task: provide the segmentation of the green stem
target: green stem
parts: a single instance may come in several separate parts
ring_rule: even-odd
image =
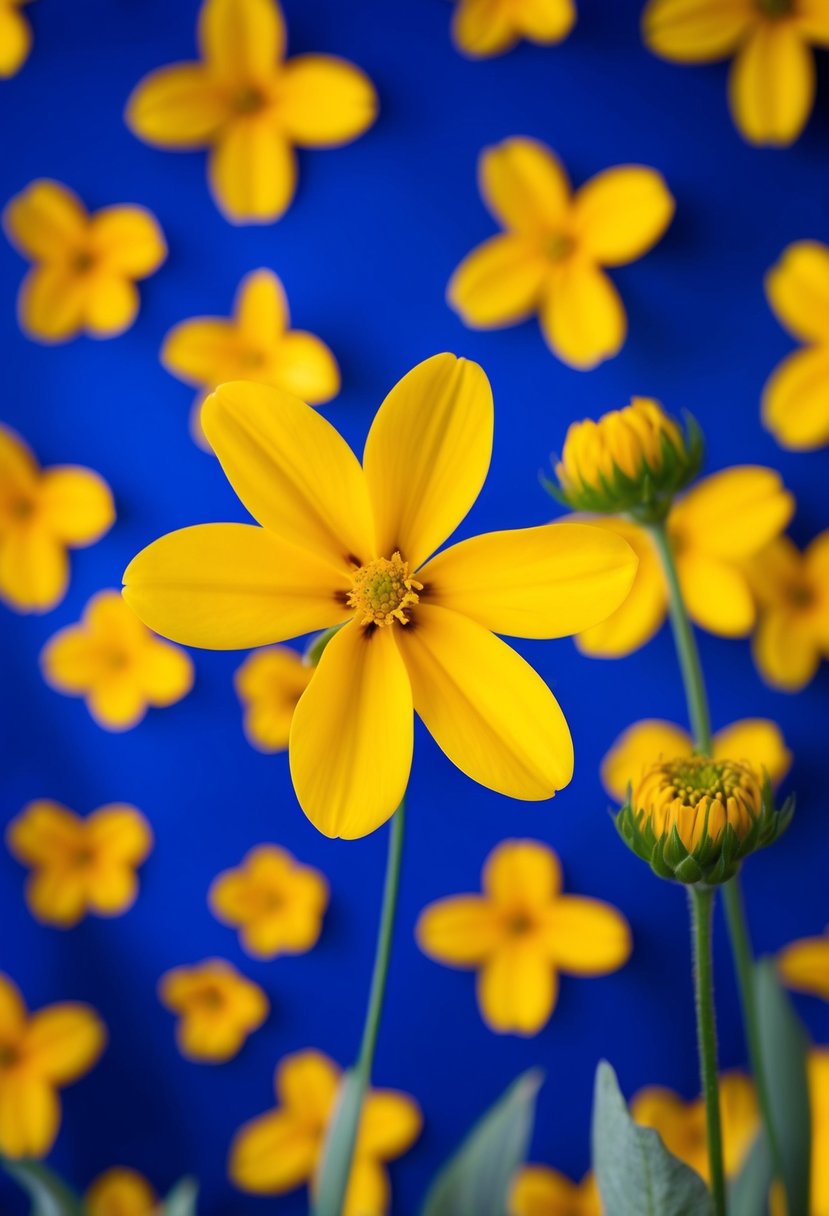
[[[711,928],[714,892],[712,888],[689,887],[691,915],[698,1045],[702,1088],[706,1112],[706,1123],[712,1195],[716,1216],[726,1216],[726,1196],[719,1095],[715,1013],[714,1008],[711,939]]]

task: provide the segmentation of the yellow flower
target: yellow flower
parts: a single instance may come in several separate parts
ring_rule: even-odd
[[[809,450],[829,443],[829,247],[816,241],[800,241],[787,247],[779,261],[766,275],[765,286],[768,301],[781,323],[805,348],[789,355],[779,364],[765,385],[762,402],[762,421],[782,446],[791,450]]]
[[[529,1165],[522,1168],[518,1174],[510,1197],[509,1216],[602,1216],[603,1210],[597,1183],[592,1173],[588,1173],[579,1185],[574,1183],[557,1171],[544,1166]]]
[[[222,872],[211,884],[208,903],[218,920],[239,929],[241,945],[246,952],[255,957],[272,959],[281,954],[299,954],[309,951],[318,941],[329,896],[327,880],[317,869],[299,864],[288,851],[273,845],[261,845],[249,851],[239,867]]]
[[[34,264],[22,283],[18,298],[18,320],[27,336],[46,343],[63,342],[83,332],[97,338],[114,337],[132,326],[141,303],[135,281],[148,277],[164,262],[167,252],[164,236],[156,220],[147,209],[134,205],[109,206],[90,215],[76,195],[60,183],[44,179],[34,181],[7,204],[2,217],[8,239]]]
[[[48,641],[41,654],[41,664],[45,680],[59,692],[84,698],[89,712],[100,726],[113,731],[122,731],[135,726],[143,719],[148,707],[166,707],[178,701],[190,691],[193,683],[193,664],[186,653],[156,637],[140,621],[116,591],[101,591],[90,599],[78,624],[63,628]]]
[[[745,564],[784,529],[794,511],[794,500],[774,470],[756,466],[738,466],[717,472],[699,482],[673,505],[666,524],[675,551],[681,589],[690,615],[697,625],[721,637],[748,636],[756,621],[756,602]],[[597,626],[577,636],[579,650],[594,657],[622,657],[636,650],[652,638],[666,619],[668,598],[664,575],[648,531],[624,518],[591,518],[591,525],[624,537],[637,553],[639,564],[631,593],[618,610]]]
[[[29,0],[0,0],[0,78],[8,78],[14,76],[24,64],[30,52],[32,43],[31,27],[19,9]]]
[[[159,982],[159,998],[166,1008],[180,1016],[176,1026],[176,1039],[180,1052],[189,1060],[212,1063],[226,1062],[237,1054],[250,1034],[264,1024],[270,1009],[268,998],[260,986],[239,973],[230,963],[220,959],[210,959],[196,965],[177,967],[165,973]]]
[[[562,524],[497,533],[464,541],[427,560],[464,518],[484,483],[492,447],[493,412],[490,386],[479,366],[444,353],[417,366],[389,393],[370,429],[362,468],[350,449],[320,413],[273,388],[242,383],[223,385],[206,402],[201,415],[211,443],[240,498],[262,526],[216,524],[182,529],[156,541],[134,559],[124,575],[126,600],[147,624],[175,640],[218,649],[252,647],[339,625],[296,708],[291,728],[289,763],[300,805],[325,835],[359,838],[389,819],[405,792],[412,760],[413,706],[450,760],[476,781],[509,796],[529,800],[548,799],[572,778],[572,743],[565,719],[548,688],[524,660],[495,636],[560,637],[604,618],[626,596],[633,576],[635,561],[627,543],[586,525]]]
[[[85,1210],[88,1216],[160,1216],[159,1199],[149,1182],[137,1171],[124,1167],[114,1167],[99,1176],[88,1189],[85,1198]]]
[[[778,968],[784,983],[789,987],[797,991],[817,996],[829,1001],[829,929],[822,936],[802,939],[794,942],[779,952],[778,959]]]
[[[460,51],[473,58],[482,58],[501,54],[511,49],[523,38],[540,45],[550,45],[563,41],[571,31],[576,19],[575,0],[459,0],[453,17],[452,28],[453,41]]]
[[[790,539],[782,536],[757,555],[750,568],[750,575],[761,608],[753,641],[753,652],[757,667],[766,682],[782,691],[795,692],[806,686],[816,674],[822,658],[829,658],[829,530],[822,533],[801,553]]]
[[[80,1079],[94,1066],[106,1045],[106,1029],[93,1009],[85,1004],[70,1002],[51,1005],[29,1015],[16,986],[6,977],[0,974],[0,1152],[11,1158],[43,1157],[50,1151],[58,1132],[61,1116],[58,1090]]]
[[[230,1148],[229,1175],[234,1184],[246,1193],[281,1195],[307,1183],[310,1187],[320,1161],[325,1133],[335,1105],[341,1074],[336,1064],[320,1051],[306,1050],[284,1057],[274,1074],[278,1107],[245,1124],[236,1135]],[[368,1090],[363,1106],[343,1216],[385,1216],[390,1207],[391,1191],[385,1163],[404,1154],[420,1134],[422,1119],[418,1106],[410,1096],[394,1090]]]
[[[84,547],[97,541],[112,525],[115,515],[111,492],[102,478],[89,469],[68,465],[41,469],[29,447],[12,431],[0,423],[0,598],[11,607],[21,612],[46,611],[57,605],[65,595],[69,578],[68,548]]]
[[[244,276],[237,291],[233,318],[196,317],[176,325],[166,336],[161,353],[162,364],[175,376],[199,389],[191,419],[191,430],[199,446],[208,447],[200,422],[200,409],[205,395],[223,382],[241,379],[273,385],[298,396],[312,405],[324,403],[336,395],[340,386],[339,367],[329,348],[313,334],[289,328],[288,302],[280,280],[271,270],[261,269]]]
[[[625,340],[627,324],[623,303],[602,267],[619,266],[639,259],[661,238],[674,213],[674,201],[661,175],[653,169],[631,165],[604,170],[573,194],[563,166],[548,147],[532,139],[516,137],[484,150],[479,159],[479,187],[488,209],[505,231],[475,248],[457,268],[448,285],[447,300],[470,328],[490,329],[516,324],[538,313],[544,337],[555,355],[571,366],[585,371],[618,353]]]
[[[815,66],[811,45],[829,46],[829,10],[823,0],[650,0],[644,9],[642,25],[644,41],[655,54],[676,62],[698,64],[734,57],[729,76],[729,101],[733,119],[744,138],[757,145],[789,146],[801,133],[811,112],[815,89]]]
[[[138,882],[135,870],[148,857],[153,841],[149,824],[137,809],[126,804],[111,804],[100,808],[84,819],[56,802],[40,800],[28,804],[7,829],[6,840],[13,855],[33,871],[26,888],[27,903],[33,915],[42,922],[69,929],[89,913],[105,916],[117,916],[132,906],[138,894]]]
[[[291,723],[296,706],[313,673],[313,669],[296,650],[284,646],[262,648],[250,655],[235,674],[235,688],[244,708],[244,729],[250,743],[260,751],[271,753],[284,750],[288,747]]]
[[[610,905],[593,899],[562,894],[561,866],[555,853],[543,843],[526,840],[506,840],[490,853],[482,873],[483,893],[456,896],[436,901],[422,912],[416,927],[417,942],[428,956],[449,966],[478,970],[478,1002],[483,1019],[494,1032],[534,1035],[548,1022],[557,1001],[559,973],[586,976],[605,975],[622,967],[632,952],[630,930],[624,917]]]
[[[154,71],[138,84],[127,104],[126,121],[133,133],[146,142],[172,151],[210,147],[209,182],[216,204],[232,223],[266,223],[278,219],[289,207],[296,188],[297,168],[294,147],[325,148],[350,143],[372,125],[377,113],[377,97],[370,81],[355,65],[332,55],[306,54],[284,61],[287,33],[277,0],[203,0],[198,23],[199,61],[173,64]]]
[[[810,1052],[808,1064],[812,1122],[811,1201],[811,1216],[829,1216],[829,1154],[825,1151],[829,1140],[829,1048],[817,1048]]]
[[[602,761],[601,772],[602,783],[610,796],[619,803],[624,801],[629,785],[635,784],[647,768],[660,758],[689,758],[694,752],[693,740],[688,732],[668,721],[649,719],[635,723],[620,735]],[[735,757],[759,772],[767,772],[772,785],[778,785],[789,770],[792,758],[779,727],[768,719],[753,718],[740,720],[717,732],[713,740],[713,759],[719,761]]]

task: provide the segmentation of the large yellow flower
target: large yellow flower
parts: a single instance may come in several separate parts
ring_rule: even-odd
[[[781,977],[786,985],[796,991],[811,994],[829,1001],[829,929],[823,935],[801,939],[792,943],[780,951],[777,962]]]
[[[210,959],[192,966],[179,966],[165,973],[159,982],[159,998],[166,1007],[180,1016],[176,1028],[176,1038],[180,1053],[190,1060],[218,1064],[233,1058],[240,1050],[249,1035],[264,1023],[271,1009],[268,999],[261,987],[241,974],[230,963],[220,959]]]
[[[528,1164],[519,1171],[510,1196],[509,1216],[603,1216],[601,1198],[595,1176],[589,1172],[579,1185],[557,1171],[548,1167]]]
[[[124,576],[124,597],[144,621],[162,634],[188,644],[219,649],[258,646],[339,624],[294,712],[290,741],[291,770],[299,802],[319,830],[330,836],[362,837],[390,818],[405,792],[411,763],[414,707],[449,759],[477,782],[515,798],[545,800],[571,780],[573,746],[563,713],[542,679],[494,633],[533,638],[564,636],[604,618],[627,595],[636,565],[631,550],[618,536],[581,524],[562,524],[496,533],[461,542],[427,560],[466,515],[484,483],[492,450],[493,410],[489,384],[480,366],[444,353],[417,366],[388,394],[369,432],[362,468],[345,441],[314,409],[273,388],[244,383],[224,384],[204,404],[202,417],[208,437],[240,498],[262,526],[215,524],[182,529],[158,540],[133,559]]]
[[[132,1169],[125,1167],[113,1167],[102,1174],[91,1184],[85,1195],[85,1210],[89,1216],[160,1216],[159,1200],[153,1188],[144,1176]]]
[[[458,0],[452,23],[452,35],[455,45],[465,54],[474,58],[483,58],[501,54],[511,49],[522,39],[542,45],[554,44],[566,39],[576,21],[576,10],[574,0]]]
[[[267,223],[278,219],[290,205],[296,188],[297,170],[294,147],[322,148],[339,146],[355,139],[374,123],[378,102],[371,81],[355,65],[334,56],[307,53],[284,61],[287,35],[278,0],[203,0],[197,31],[201,60],[170,65],[150,73],[135,89],[127,104],[126,121],[133,132],[147,143],[173,151],[210,147],[209,180],[215,202],[232,223]]]
[[[735,57],[729,75],[729,101],[734,122],[746,140],[756,144],[786,146],[798,138],[811,112],[815,90],[815,65],[811,46],[829,47],[829,4],[824,0],[651,0],[644,9],[642,25],[645,42],[655,54],[674,61],[697,64]]]
[[[661,175],[653,169],[629,164],[602,171],[573,194],[564,167],[550,148],[534,139],[515,137],[482,151],[478,167],[479,188],[490,212],[505,231],[475,248],[454,272],[447,289],[448,301],[468,326],[481,329],[502,328],[538,315],[544,337],[554,353],[572,367],[587,370],[618,353],[625,341],[627,322],[623,303],[603,267],[620,266],[640,258],[659,240],[673,217],[674,201]]]
[[[281,954],[299,954],[309,950],[318,942],[329,897],[328,884],[323,874],[312,867],[300,864],[288,851],[275,845],[261,845],[249,851],[240,865],[217,876],[209,889],[209,904],[217,919],[239,929],[241,947],[251,956],[272,959]]]
[[[133,324],[141,302],[135,282],[152,274],[164,261],[167,251],[163,234],[153,215],[143,207],[132,205],[109,206],[89,215],[80,199],[63,184],[45,179],[34,181],[6,205],[2,220],[8,239],[35,265],[24,278],[18,297],[18,320],[25,334],[44,343],[63,342],[83,332],[100,339],[117,336]]]
[[[816,674],[822,658],[829,658],[829,530],[822,533],[801,553],[788,537],[780,537],[756,556],[750,567],[751,578],[760,606],[760,614],[753,640],[753,653],[759,672],[769,684],[784,691],[795,692],[804,687]]]
[[[32,40],[31,27],[20,10],[29,0],[0,0],[0,78],[8,78],[16,74],[24,64],[31,50]]]
[[[260,751],[271,753],[284,750],[288,747],[291,723],[295,709],[313,674],[313,669],[296,650],[285,646],[274,646],[260,649],[249,656],[235,674],[234,681],[236,690],[244,709],[244,731],[250,743]]]
[[[674,505],[666,522],[675,553],[680,582],[689,613],[697,625],[721,637],[748,636],[756,621],[756,603],[745,564],[784,529],[794,511],[794,500],[774,470],[756,466],[738,466],[718,472],[700,481]],[[668,602],[667,586],[652,540],[645,529],[623,518],[590,518],[591,525],[624,537],[638,554],[639,564],[631,593],[619,609],[600,624],[576,637],[579,648],[589,656],[614,658],[630,654],[652,638],[666,619]]]
[[[99,475],[83,467],[67,465],[40,469],[34,455],[20,437],[0,423],[0,599],[20,612],[46,611],[57,605],[65,595],[69,578],[67,549],[87,546],[98,540],[111,526],[116,516],[110,488]]]
[[[555,853],[541,842],[508,840],[496,847],[486,861],[482,877],[483,893],[454,896],[436,901],[421,913],[416,930],[419,946],[430,957],[449,966],[478,970],[478,1000],[482,1016],[493,1032],[534,1035],[548,1022],[557,1001],[559,973],[594,977],[615,971],[625,964],[632,950],[629,926],[619,911],[599,900],[562,894],[561,866]]]

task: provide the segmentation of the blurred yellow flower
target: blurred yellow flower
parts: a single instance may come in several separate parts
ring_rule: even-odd
[[[20,437],[0,423],[0,599],[19,612],[46,611],[57,605],[65,595],[69,579],[69,565],[66,550],[92,544],[108,531],[116,517],[111,493],[105,481],[90,469],[69,465],[40,469],[34,455]]]
[[[313,669],[296,650],[283,646],[261,648],[249,656],[235,674],[235,688],[244,708],[244,729],[249,742],[260,751],[272,753],[288,748],[291,723],[295,709],[313,674]]]
[[[509,1216],[602,1216],[603,1210],[597,1183],[592,1173],[588,1173],[580,1184],[576,1184],[557,1171],[544,1166],[528,1165],[519,1170],[510,1198]]]
[[[759,617],[753,640],[753,652],[757,667],[766,682],[782,691],[795,692],[806,686],[816,674],[822,658],[829,658],[829,529],[816,537],[802,553],[788,537],[780,537],[757,555],[750,567],[750,576],[759,604]]]
[[[778,955],[778,970],[783,981],[788,987],[797,991],[817,996],[829,1001],[829,929],[822,936],[800,939],[783,948]]]
[[[100,726],[113,731],[121,731],[136,726],[144,717],[148,707],[165,707],[179,701],[193,686],[193,664],[188,654],[157,637],[145,627],[117,592],[106,590],[98,593],[89,600],[79,623],[62,629],[49,640],[40,655],[44,679],[55,689],[67,695],[83,697],[91,715]]]
[[[230,1148],[229,1175],[235,1186],[248,1193],[281,1195],[307,1183],[312,1188],[314,1175],[320,1161],[326,1130],[334,1108],[341,1071],[329,1057],[315,1050],[302,1050],[282,1059],[274,1076],[278,1107],[245,1124],[236,1135]],[[385,1216],[390,1207],[391,1189],[385,1163],[405,1154],[420,1134],[422,1119],[417,1103],[406,1094],[392,1090],[368,1090],[364,1100],[343,1216]]]
[[[517,799],[546,800],[571,780],[573,759],[571,735],[558,703],[536,672],[494,633],[525,637],[560,637],[597,622],[621,602],[631,585],[636,561],[625,541],[582,524],[561,524],[497,533],[460,542],[426,561],[463,519],[483,486],[492,450],[493,412],[490,386],[480,366],[444,353],[419,364],[396,385],[379,409],[367,438],[362,469],[348,445],[317,411],[274,388],[243,383],[224,384],[206,402],[201,415],[208,437],[240,498],[262,526],[216,524],[187,528],[163,537],[134,558],[124,575],[124,597],[143,620],[166,636],[198,646],[228,649],[256,646],[339,625],[296,708],[290,735],[290,765],[299,803],[316,827],[326,835],[353,838],[368,834],[392,816],[406,789],[412,757],[414,707],[449,759],[477,782]]]
[[[3,213],[3,224],[8,238],[24,256],[34,263],[21,286],[18,298],[18,320],[26,335],[44,343],[62,342],[84,332],[98,339],[120,335],[133,324],[141,302],[135,282],[154,273],[167,257],[165,238],[153,214],[138,205],[109,206],[90,215],[78,197],[63,184],[42,178],[31,183],[8,203]]]
[[[82,818],[58,803],[46,800],[30,802],[8,826],[6,836],[8,847],[14,856],[33,871],[26,888],[26,901],[37,920],[64,928],[73,927],[88,913],[104,916],[118,916],[132,906],[138,894],[137,868],[148,856],[153,844],[151,829],[143,815],[134,807],[123,804],[109,804]]]
[[[88,1189],[85,1198],[85,1211],[88,1216],[161,1216],[158,1196],[147,1180],[135,1170],[124,1167],[114,1167],[99,1176]]]
[[[261,845],[249,851],[240,865],[217,876],[209,891],[209,904],[215,916],[223,923],[239,929],[240,943],[246,952],[255,957],[272,959],[281,954],[299,954],[310,950],[318,941],[329,896],[327,880],[318,870],[298,863],[288,851],[275,845]]]
[[[511,49],[522,39],[542,45],[555,44],[565,39],[575,24],[576,12],[574,0],[458,0],[452,23],[452,37],[457,48],[469,57],[482,58],[501,54]]]
[[[808,1062],[812,1124],[811,1201],[811,1216],[829,1216],[829,1153],[825,1150],[829,1140],[829,1048],[815,1048],[810,1053]]]
[[[760,145],[787,146],[799,137],[811,113],[815,90],[815,67],[812,46],[829,47],[829,7],[821,0],[712,0],[649,0],[642,17],[643,40],[656,55],[676,62],[698,64],[734,57],[729,76],[729,102],[734,122],[745,139]]]
[[[190,1060],[211,1063],[225,1062],[238,1054],[250,1034],[263,1025],[270,1010],[268,998],[260,986],[245,977],[230,963],[220,959],[209,959],[199,964],[173,968],[162,976],[158,986],[159,998],[166,1008],[180,1016],[176,1026],[176,1040],[181,1054]]]
[[[583,976],[602,976],[622,967],[631,954],[631,934],[625,918],[615,908],[599,900],[562,894],[561,866],[555,853],[543,843],[527,840],[505,840],[490,853],[482,873],[483,893],[454,896],[434,902],[422,911],[415,930],[419,946],[428,956],[449,966],[478,970],[478,1002],[483,1019],[494,1032],[530,1035],[538,1033],[548,1021],[557,1002],[559,973]]]
[[[11,1158],[43,1157],[50,1151],[58,1132],[61,1116],[58,1090],[80,1079],[96,1064],[106,1044],[106,1029],[93,1009],[85,1004],[70,1002],[51,1005],[29,1015],[18,990],[8,977],[0,975],[0,1108],[4,1116],[0,1120],[0,1152]]]
[[[281,281],[271,270],[260,269],[245,275],[236,293],[233,318],[199,317],[182,322],[167,333],[161,352],[162,363],[175,376],[200,390],[195,402],[191,420],[192,437],[203,447],[209,448],[200,423],[200,410],[205,395],[223,382],[241,379],[273,385],[297,396],[312,405],[324,403],[336,395],[340,386],[339,367],[329,348],[313,334],[289,328],[288,302]]]
[[[217,205],[231,223],[267,223],[278,219],[288,208],[296,190],[297,168],[294,147],[329,148],[352,142],[373,124],[379,103],[368,76],[348,61],[330,55],[304,54],[284,61],[287,36],[283,16],[277,0],[204,0],[197,25],[201,60],[165,66],[149,74],[137,85],[127,104],[125,119],[132,132],[147,143],[170,150],[210,149],[208,180]]]
[[[454,272],[447,289],[448,301],[470,328],[490,329],[516,324],[537,313],[547,345],[564,363],[585,371],[618,353],[624,343],[627,326],[625,309],[613,283],[602,268],[620,266],[640,258],[660,239],[674,215],[674,201],[660,173],[634,164],[604,170],[573,193],[563,166],[549,147],[530,138],[514,137],[481,152],[478,168],[479,187],[487,208],[505,231],[475,248]]]
[[[674,548],[681,588],[690,615],[697,625],[721,637],[748,636],[756,620],[756,603],[745,564],[784,529],[794,511],[794,499],[775,470],[757,466],[736,466],[705,477],[674,504],[666,524]],[[595,657],[620,658],[638,649],[653,637],[667,617],[668,594],[664,576],[652,540],[645,529],[622,518],[591,518],[590,525],[623,536],[637,553],[639,564],[631,593],[618,610],[600,624],[578,635],[576,642],[582,652]]]
[[[779,364],[765,385],[762,402],[762,421],[783,447],[793,450],[810,450],[829,443],[829,247],[816,241],[801,241],[787,246],[778,262],[766,275],[765,288],[769,304],[781,323],[805,348],[789,355]]]
[[[633,724],[618,737],[602,761],[601,778],[606,791],[617,803],[624,801],[629,785],[636,783],[646,769],[659,759],[689,757],[694,751],[693,739],[687,731],[668,721],[648,719]],[[792,758],[779,727],[768,719],[753,718],[738,721],[717,732],[714,737],[712,755],[717,761],[735,758],[748,764],[758,772],[766,771],[773,785],[779,784],[789,770]]]
[[[24,64],[30,52],[32,44],[32,34],[30,25],[20,10],[29,0],[0,0],[0,78],[8,78],[14,76]]]

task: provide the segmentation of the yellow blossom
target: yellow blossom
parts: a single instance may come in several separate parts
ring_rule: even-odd
[[[239,929],[241,945],[246,952],[255,957],[272,959],[281,954],[299,954],[309,951],[318,941],[329,896],[327,880],[318,870],[298,863],[288,851],[274,845],[261,845],[249,851],[239,867],[223,872],[211,883],[209,902],[214,915],[222,922]]]
[[[650,49],[660,57],[682,63],[698,64],[734,57],[729,76],[728,93],[733,120],[745,139],[759,145],[787,146],[799,137],[811,113],[815,90],[815,67],[812,46],[829,47],[829,9],[824,0],[649,0],[642,15],[643,38]]]
[[[210,149],[208,176],[213,197],[226,218],[234,223],[266,223],[278,219],[290,205],[296,189],[297,171],[295,148],[331,148],[351,142],[372,125],[377,113],[377,98],[370,80],[353,64],[331,55],[305,54],[284,60],[287,37],[283,16],[277,0],[203,0],[198,22],[200,60],[165,66],[149,74],[134,90],[127,105],[126,121],[133,133],[146,142],[168,150]]]
[[[271,270],[260,269],[245,275],[237,291],[232,318],[200,317],[181,322],[167,334],[161,352],[162,363],[174,376],[199,389],[191,417],[191,429],[195,440],[203,447],[208,447],[200,421],[200,410],[205,395],[223,382],[241,379],[273,385],[296,395],[312,405],[322,404],[337,395],[340,385],[339,367],[329,348],[314,334],[289,328],[288,302],[281,281]]]
[[[482,151],[478,168],[479,186],[486,205],[504,232],[487,240],[468,255],[454,273],[447,288],[447,300],[469,327],[484,329],[501,328],[538,315],[544,337],[555,355],[571,366],[585,371],[618,353],[626,339],[627,319],[622,301],[603,267],[620,266],[640,258],[660,239],[673,217],[674,201],[661,175],[653,169],[630,164],[603,171],[573,193],[563,166],[549,147],[529,138],[515,137]]]
[[[274,646],[260,649],[249,656],[235,674],[235,688],[244,708],[244,729],[249,742],[260,751],[271,753],[287,749],[289,742],[290,728],[295,708],[313,673],[313,669],[296,650],[283,646]]]
[[[180,1053],[190,1060],[212,1063],[226,1062],[237,1054],[250,1034],[265,1022],[270,1008],[267,996],[259,986],[239,973],[230,963],[220,959],[210,959],[196,965],[176,967],[164,974],[159,982],[159,998],[168,1009],[179,1015],[176,1030],[176,1038]]]
[[[57,605],[65,595],[69,579],[68,549],[88,546],[98,540],[112,525],[115,515],[111,492],[102,478],[87,468],[69,465],[40,468],[33,454],[21,438],[0,423],[0,599],[20,612],[46,611]]]
[[[580,1184],[574,1183],[557,1171],[544,1166],[528,1165],[519,1171],[510,1196],[509,1216],[602,1216],[603,1210],[597,1183],[593,1174],[589,1172]]]
[[[729,760],[714,761],[703,755],[662,760],[650,766],[642,775],[633,790],[631,804],[635,812],[641,812],[657,837],[676,833],[687,850],[692,852],[708,841],[716,843],[730,828],[740,841],[748,835],[761,813],[762,793],[758,774],[747,765]]]
[[[0,79],[14,76],[24,64],[30,52],[32,44],[32,34],[30,25],[20,10],[29,0],[0,0]]]
[[[785,947],[778,955],[778,969],[784,984],[797,991],[817,996],[829,1001],[829,929],[822,936],[812,937],[798,940]]]
[[[275,1073],[277,1107],[244,1125],[234,1137],[229,1156],[229,1175],[234,1184],[243,1191],[277,1196],[307,1184],[312,1188],[314,1175],[320,1162],[325,1135],[335,1104],[341,1073],[337,1065],[323,1053],[305,1049],[283,1058]],[[385,1163],[404,1154],[419,1136],[423,1121],[417,1104],[410,1096],[394,1090],[368,1090],[363,1105],[348,1188],[342,1216],[386,1216],[391,1204],[391,1189]]]
[[[562,894],[561,866],[555,853],[543,843],[527,840],[506,840],[491,852],[482,871],[482,894],[459,895],[436,901],[421,913],[416,930],[419,946],[430,957],[449,966],[475,969],[478,973],[478,1002],[483,1019],[494,1032],[534,1035],[548,1022],[557,1001],[559,973],[583,976],[602,976],[622,967],[631,953],[631,937],[627,921],[615,908],[599,900]]]
[[[816,674],[822,658],[829,658],[829,529],[814,539],[802,553],[788,537],[780,537],[756,556],[750,567],[750,576],[761,608],[753,641],[753,654],[760,674],[771,685],[783,691],[796,692],[806,686]]]
[[[85,1197],[85,1210],[88,1216],[160,1216],[161,1211],[158,1197],[149,1182],[137,1171],[124,1167],[113,1167],[98,1177],[89,1188]]]
[[[61,1116],[58,1090],[80,1079],[94,1066],[106,1045],[106,1029],[93,1009],[85,1004],[70,1002],[51,1005],[29,1015],[18,990],[8,977],[0,976],[0,1152],[10,1158],[43,1157],[50,1151],[58,1132]]]
[[[10,852],[33,871],[26,888],[26,899],[31,912],[38,920],[64,928],[75,926],[88,912],[103,916],[118,916],[132,906],[138,894],[137,868],[147,857],[152,847],[152,834],[146,819],[134,807],[123,804],[107,804],[83,819],[57,802],[39,800],[28,804],[7,829],[6,837]]]
[[[443,353],[418,365],[389,393],[370,428],[362,467],[340,436],[316,410],[274,388],[245,383],[224,384],[204,403],[202,421],[232,486],[260,525],[216,524],[187,528],[163,537],[134,558],[124,575],[125,599],[148,625],[174,640],[217,649],[254,647],[342,624],[325,648],[293,716],[290,740],[291,771],[299,802],[311,821],[326,835],[354,838],[371,832],[391,816],[406,790],[412,757],[414,708],[451,761],[476,781],[514,798],[546,800],[571,780],[572,743],[565,719],[551,692],[526,662],[494,634],[544,638],[566,635],[599,621],[623,600],[632,581],[636,561],[624,540],[582,524],[561,524],[496,533],[463,541],[427,560],[464,518],[484,483],[492,449],[493,411],[489,384],[479,365]]]
[[[178,701],[190,691],[193,683],[193,666],[190,657],[180,649],[161,640],[145,627],[116,591],[102,591],[90,599],[78,624],[63,628],[51,638],[41,653],[41,666],[47,683],[66,695],[83,697],[90,713],[97,723],[106,729],[120,731],[134,727],[143,719],[148,707],[166,707]]]
[[[523,38],[540,45],[550,45],[563,41],[571,31],[576,19],[575,0],[458,0],[452,23],[452,35],[454,43],[461,52],[473,58],[482,58],[501,54],[511,49]]]
[[[6,205],[2,221],[9,240],[34,264],[22,283],[18,298],[18,320],[27,336],[46,343],[63,342],[83,332],[97,338],[110,338],[123,332],[133,324],[141,302],[135,282],[153,274],[166,258],[166,242],[157,221],[147,209],[134,205],[109,206],[90,215],[76,195],[61,183],[44,179],[34,181]]]

